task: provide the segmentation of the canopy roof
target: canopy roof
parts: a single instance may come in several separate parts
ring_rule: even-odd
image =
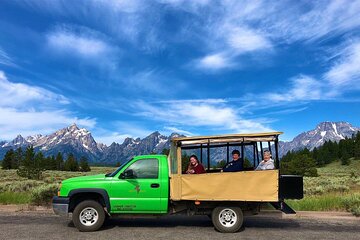
[[[174,138],[171,140],[175,143],[181,143],[182,145],[195,144],[219,143],[228,143],[235,142],[233,143],[244,142],[262,142],[275,141],[279,135],[283,133],[284,132],[268,132],[264,133],[255,133],[233,134],[222,135],[208,136],[204,136],[186,137],[182,137]]]

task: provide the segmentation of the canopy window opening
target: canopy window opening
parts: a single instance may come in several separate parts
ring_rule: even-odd
[[[225,165],[233,160],[231,154],[233,150],[238,150],[240,153],[240,158],[243,163],[243,170],[254,170],[263,159],[263,151],[268,150],[268,143],[270,146],[271,152],[275,152],[274,142],[266,142],[266,147],[264,148],[264,142],[246,142],[244,143],[228,143],[224,144],[204,145],[205,144],[184,146],[181,149],[181,153],[182,173],[185,173],[188,167],[190,160],[190,155],[196,155],[199,161],[204,167],[208,172],[219,172]]]
[[[173,142],[180,151],[177,157],[181,156],[181,168],[179,168],[182,173],[185,173],[189,165],[189,159],[191,155],[196,155],[202,165],[203,165],[207,172],[219,172],[228,163],[233,160],[232,155],[232,150],[237,150],[239,151],[244,170],[254,170],[263,159],[263,154],[266,149],[270,151],[275,162],[276,169],[279,169],[278,152],[278,136],[281,132],[275,132],[273,133],[251,134],[241,134],[217,136],[201,137],[174,138]]]

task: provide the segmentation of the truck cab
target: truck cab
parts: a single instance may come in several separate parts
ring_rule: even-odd
[[[302,176],[282,176],[279,171],[278,140],[279,132],[272,133],[240,134],[213,136],[173,138],[169,156],[161,155],[147,155],[137,156],[124,163],[112,173],[72,178],[63,181],[57,196],[53,198],[53,209],[56,214],[65,215],[72,212],[72,218],[75,225],[80,231],[95,231],[101,227],[106,217],[120,215],[141,215],[145,214],[158,215],[184,213],[190,215],[209,215],[216,229],[222,232],[237,232],[243,224],[243,216],[247,214],[256,214],[263,203],[271,203],[275,208],[287,213],[295,213],[283,200],[288,199],[301,199],[303,195],[303,187]],[[253,166],[243,166],[242,171],[234,172],[222,172],[220,167],[211,166],[211,153],[227,162],[230,162],[230,150],[235,148],[240,150],[242,163],[251,154]],[[184,170],[187,165],[186,153],[197,154],[206,169],[206,174],[186,174]],[[268,144],[266,148],[274,153],[274,169],[261,171],[255,171],[264,150],[264,144]],[[212,151],[215,149],[222,149],[222,151]],[[253,149],[250,153],[248,149]]]

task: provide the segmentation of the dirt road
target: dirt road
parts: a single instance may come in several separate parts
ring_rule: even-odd
[[[89,233],[82,233],[77,230],[69,219],[63,218],[55,215],[50,212],[0,212],[0,239],[114,239],[198,239],[219,239],[223,240],[228,239],[289,239],[293,240],[298,239],[344,239],[348,240],[353,239],[360,239],[360,223],[359,219],[340,218],[283,218],[281,214],[266,214],[255,216],[247,217],[244,223],[244,227],[240,232],[233,234],[223,234],[215,231],[209,218],[205,216],[195,216],[191,217],[183,216],[169,216],[157,218],[119,218],[109,220],[100,231]]]

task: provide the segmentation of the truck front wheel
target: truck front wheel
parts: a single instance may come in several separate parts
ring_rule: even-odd
[[[103,224],[105,219],[105,213],[102,205],[96,201],[92,200],[87,200],[79,203],[75,208],[72,215],[72,219],[74,224],[78,230],[82,232],[86,232],[95,231],[102,227]]]
[[[226,206],[221,206],[214,209],[213,208],[212,217],[212,221],[214,226],[219,232],[228,233],[233,233],[239,231],[243,223],[243,215],[242,211],[240,207]]]

